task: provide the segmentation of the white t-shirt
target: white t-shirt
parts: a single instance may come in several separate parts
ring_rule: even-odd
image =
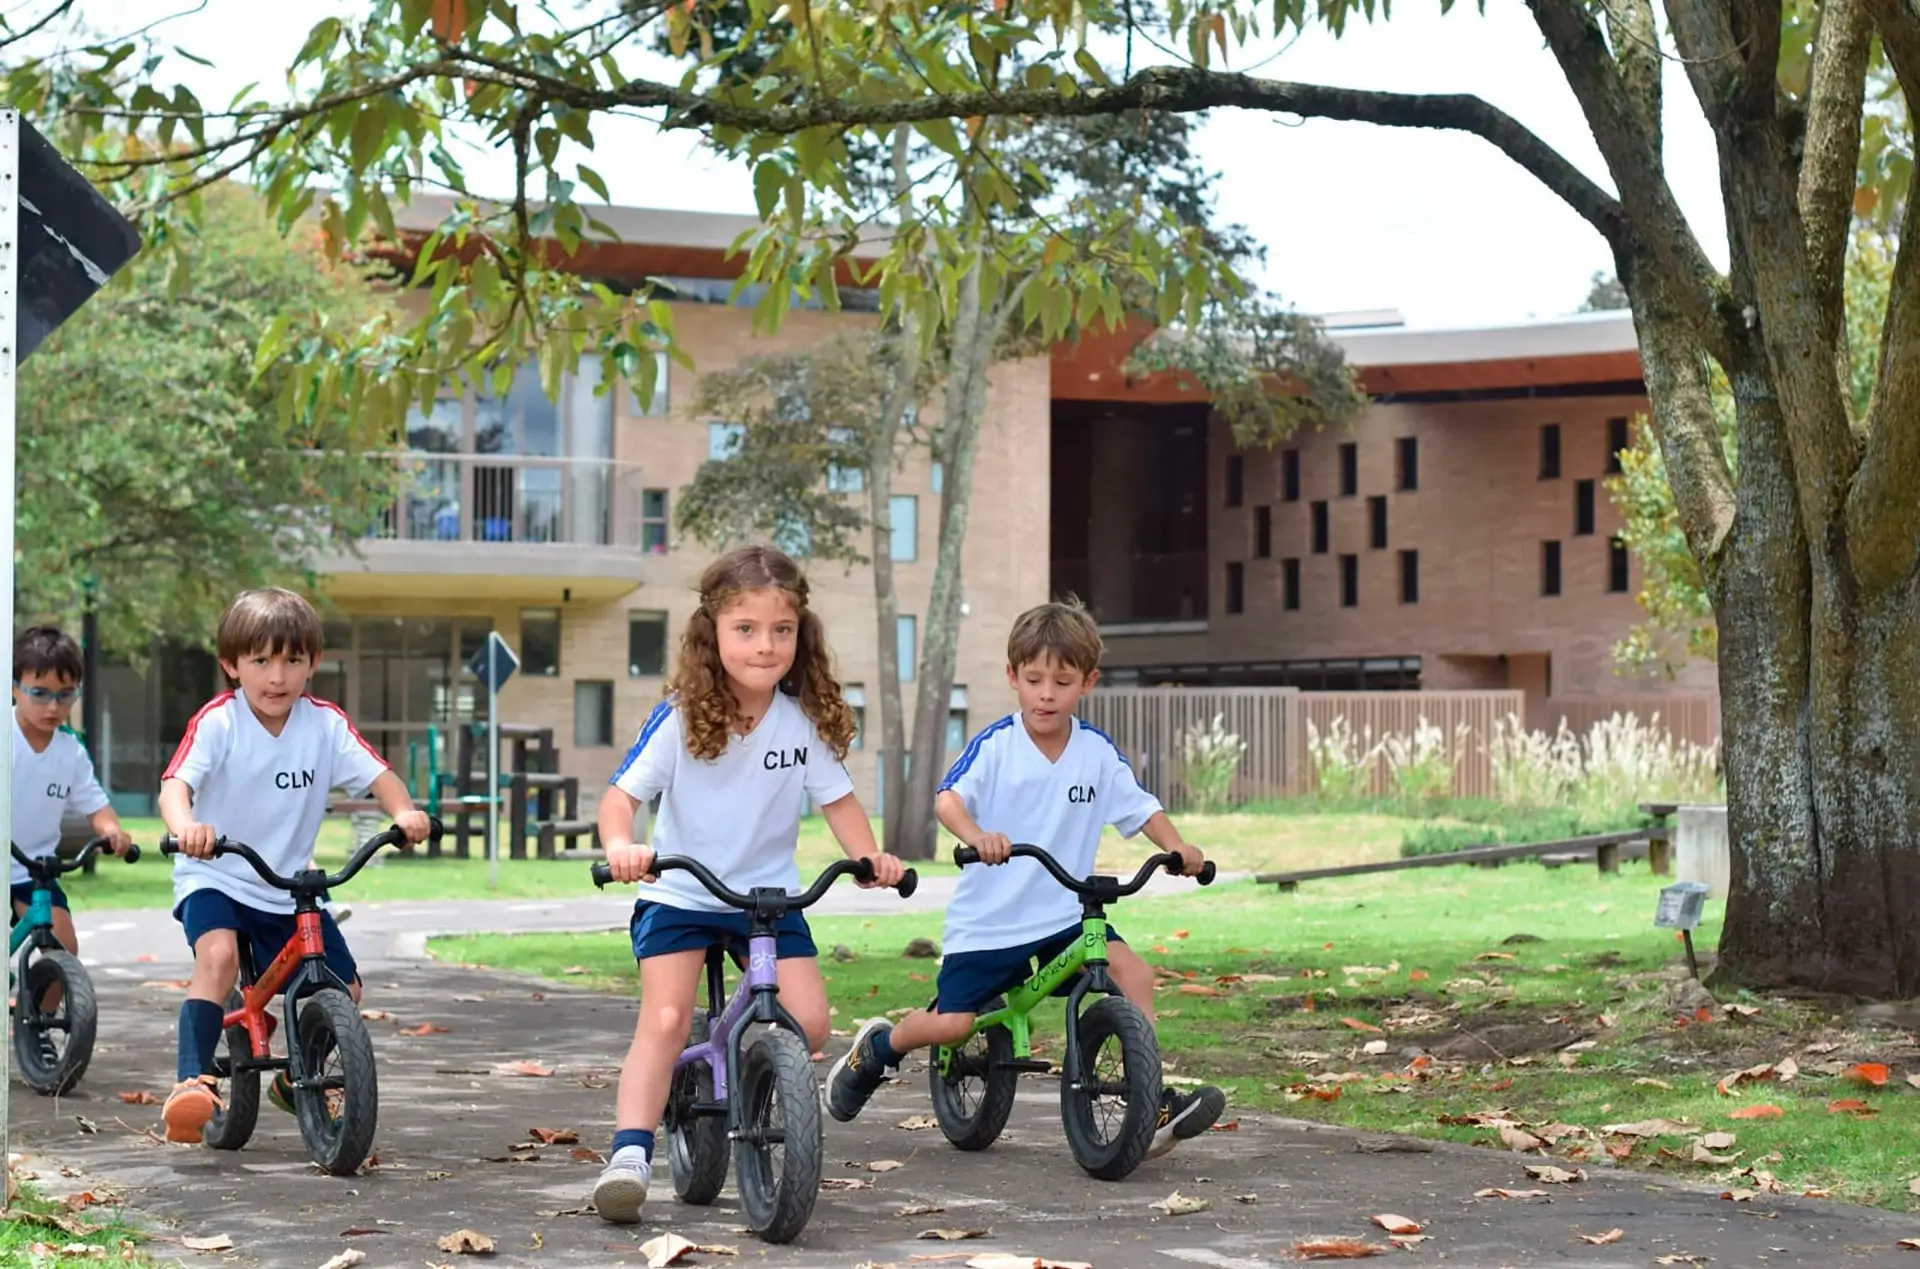
[[[305,695],[295,702],[279,736],[272,735],[259,720],[239,690],[218,695],[194,716],[162,778],[182,779],[193,791],[194,818],[222,836],[251,846],[274,871],[285,877],[309,865],[331,788],[359,796],[388,768],[384,760],[362,739],[340,707]],[[248,906],[265,911],[293,912],[293,896],[265,884],[247,861],[230,855],[203,861],[180,855],[174,863],[174,904],[200,889],[215,889]]]
[[[13,730],[11,840],[27,856],[38,858],[54,855],[59,844],[63,814],[68,805],[88,816],[108,806],[108,798],[98,783],[91,760],[77,738],[67,731],[56,731],[44,752],[35,752],[18,726],[16,709]],[[30,875],[9,853],[10,886],[30,882]]]
[[[756,887],[781,887],[791,894],[801,890],[795,854],[804,796],[820,807],[853,793],[851,777],[796,700],[778,691],[766,715],[747,736],[733,735],[721,756],[708,762],[688,753],[678,709],[664,701],[654,707],[611,783],[643,804],[663,795],[650,842],[656,853],[689,856],[702,862],[722,883],[744,894]],[[677,908],[716,912],[736,911],[715,897],[692,875],[675,869],[640,891],[640,898]]]
[[[1102,830],[1111,823],[1127,838],[1136,835],[1163,806],[1142,787],[1117,745],[1106,734],[1078,719],[1058,761],[1050,761],[1036,746],[1017,712],[989,725],[972,739],[943,779],[940,789],[956,791],[980,829],[1047,850],[1070,877],[1083,878],[1093,872]],[[1017,858],[1000,865],[970,865],[962,870],[945,918],[944,950],[949,954],[1006,948],[1037,941],[1078,925],[1081,900],[1054,880],[1038,860]]]

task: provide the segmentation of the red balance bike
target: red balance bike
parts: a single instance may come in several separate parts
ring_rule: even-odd
[[[369,1034],[347,986],[325,965],[320,903],[329,891],[350,881],[381,848],[406,844],[405,834],[396,825],[366,841],[335,875],[310,867],[285,878],[274,872],[249,845],[218,838],[213,856],[232,855],[247,861],[267,884],[294,896],[297,931],[266,968],[257,968],[248,939],[239,940],[239,986],[229,997],[222,1039],[213,1063],[223,1107],[205,1126],[202,1140],[214,1149],[239,1150],[252,1137],[259,1109],[261,1072],[288,1073],[298,1128],[313,1160],[334,1176],[354,1175],[371,1150],[377,1122],[378,1092],[374,1054]],[[269,1043],[278,1022],[267,1010],[274,997],[280,996],[287,1037],[285,1057],[273,1056]],[[180,854],[176,838],[167,834],[159,844],[163,855]],[[443,828],[435,818],[429,840],[439,838]]]

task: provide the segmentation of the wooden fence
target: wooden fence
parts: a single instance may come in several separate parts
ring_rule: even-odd
[[[1184,777],[1179,738],[1190,726],[1208,727],[1216,716],[1248,746],[1230,791],[1229,801],[1243,803],[1301,795],[1315,787],[1315,766],[1309,751],[1309,723],[1324,737],[1343,716],[1360,752],[1390,736],[1412,737],[1422,720],[1438,730],[1453,768],[1455,796],[1492,797],[1494,790],[1487,743],[1503,719],[1527,717],[1530,726],[1553,732],[1563,717],[1577,736],[1616,713],[1633,714],[1699,746],[1716,743],[1719,735],[1718,697],[1700,694],[1553,698],[1530,709],[1522,691],[1309,692],[1291,688],[1101,687],[1082,701],[1079,715],[1114,739],[1147,787],[1172,806],[1188,805],[1190,791]],[[1370,786],[1375,795],[1391,790],[1392,771],[1383,753],[1374,760]]]

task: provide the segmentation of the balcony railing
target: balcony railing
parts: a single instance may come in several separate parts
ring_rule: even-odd
[[[1052,589],[1057,594],[1074,593],[1101,624],[1200,621],[1207,619],[1208,555],[1204,552],[1134,555],[1101,560],[1057,559],[1051,561]]]
[[[646,513],[640,466],[613,460],[408,452],[395,457],[403,472],[402,494],[380,514],[366,536],[381,540],[459,543],[471,542],[665,549],[664,505],[657,520]]]

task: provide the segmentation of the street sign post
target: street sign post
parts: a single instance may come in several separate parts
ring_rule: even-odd
[[[15,478],[17,367],[136,254],[141,245],[138,233],[17,111],[0,111],[0,589],[10,621],[14,606]],[[0,1044],[0,1152],[10,1142],[6,1091],[10,1082],[11,1042]],[[11,744],[0,744],[0,818],[11,824]]]
[[[1702,919],[1705,899],[1710,889],[1706,883],[1687,881],[1668,885],[1660,891],[1654,922],[1656,928],[1679,929],[1683,941],[1692,979],[1698,980],[1697,961],[1691,935]]]
[[[490,889],[498,890],[499,781],[498,776],[499,741],[498,732],[498,691],[519,667],[518,658],[497,632],[489,632],[488,638],[469,663],[469,668],[487,688],[489,705],[487,759],[488,800],[487,807],[487,853],[489,861]]]

